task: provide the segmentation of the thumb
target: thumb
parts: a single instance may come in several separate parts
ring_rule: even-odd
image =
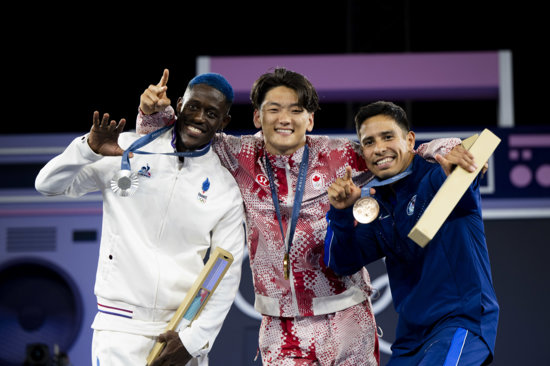
[[[451,173],[452,167],[452,163],[447,159],[440,154],[436,154],[434,157],[435,159],[440,165],[443,169],[445,173],[447,176]]]
[[[123,156],[125,150],[123,150],[117,143],[117,145],[112,147],[112,153],[109,155],[112,156]],[[133,153],[131,152],[130,151],[128,155],[130,159],[131,158],[133,157]]]

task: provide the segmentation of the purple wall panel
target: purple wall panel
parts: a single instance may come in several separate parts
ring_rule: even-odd
[[[462,99],[466,97],[478,99],[498,98],[499,82],[499,67],[498,51],[473,52],[378,54],[264,56],[203,57],[202,61],[209,59],[209,70],[199,70],[199,72],[210,71],[223,74],[234,87],[236,103],[248,103],[249,93],[254,81],[263,73],[267,72],[276,67],[281,66],[305,74],[315,86],[323,102],[349,101],[387,98],[398,99]]]

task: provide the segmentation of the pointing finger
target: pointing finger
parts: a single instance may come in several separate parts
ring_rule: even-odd
[[[161,79],[158,85],[158,86],[162,87],[167,85],[168,80],[169,76],[169,70],[165,68]]]
[[[352,168],[350,166],[346,166],[346,170],[343,179],[344,180],[348,181],[351,180],[352,174]]]

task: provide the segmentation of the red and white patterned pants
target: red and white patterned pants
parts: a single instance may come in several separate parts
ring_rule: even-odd
[[[304,317],[284,318],[280,317],[264,316],[261,323],[259,340],[259,344],[263,365],[290,366],[298,365],[339,366],[379,366],[379,352],[378,339],[375,320],[367,301],[338,312],[324,315]]]

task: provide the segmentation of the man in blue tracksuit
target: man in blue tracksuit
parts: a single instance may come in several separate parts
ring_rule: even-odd
[[[367,165],[376,178],[361,189],[354,185],[349,170],[327,190],[332,207],[327,215],[329,225],[325,242],[325,263],[340,275],[350,275],[369,263],[384,257],[395,307],[399,317],[391,358],[388,365],[485,365],[491,362],[493,357],[499,310],[493,286],[482,218],[478,175],[431,242],[424,249],[406,237],[451,171],[441,156],[437,158],[441,165],[429,163],[413,154],[415,135],[409,128],[405,112],[395,104],[388,102],[376,102],[361,108],[354,119]],[[379,203],[379,212],[371,223],[355,223],[352,206],[360,197],[370,195]]]

